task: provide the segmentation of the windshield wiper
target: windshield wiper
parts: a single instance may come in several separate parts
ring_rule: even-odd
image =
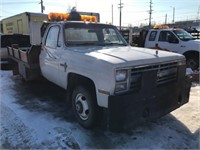
[[[73,46],[77,46],[90,45],[98,45],[98,43],[84,42],[82,43],[67,43],[67,45]]]
[[[94,43],[88,42],[84,42],[82,43],[66,43],[67,45],[72,46],[77,46],[90,45],[103,46],[117,45],[123,46],[127,46],[127,44],[121,43],[113,43],[115,42],[111,43]]]
[[[110,42],[112,43],[103,43],[106,45],[104,46],[109,45],[114,45],[127,46],[127,44],[122,43],[118,43],[112,42],[114,43]]]

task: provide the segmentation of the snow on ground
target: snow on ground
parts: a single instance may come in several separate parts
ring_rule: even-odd
[[[45,81],[30,83],[25,83],[17,76],[12,76],[11,71],[1,71],[0,90],[0,149],[12,149],[16,148],[21,149],[25,149],[29,148],[36,149],[102,149],[149,149],[199,149],[200,114],[200,92],[200,84],[193,84],[190,95],[190,101],[188,103],[177,110],[155,122],[146,123],[138,127],[122,133],[113,133],[101,128],[100,127],[92,130],[83,129],[75,120],[71,112],[70,107],[66,107],[64,98],[65,91],[54,85]]]

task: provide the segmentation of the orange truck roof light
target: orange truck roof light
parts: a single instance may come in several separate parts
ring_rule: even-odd
[[[65,21],[69,20],[69,18],[70,14],[58,13],[49,13],[48,15],[48,19],[51,21]],[[97,20],[96,16],[86,15],[79,15],[81,16],[81,20],[79,21],[82,21],[87,22],[85,21],[91,22],[95,22],[96,24]]]
[[[169,29],[169,26],[165,25],[156,25],[152,28],[157,29]]]

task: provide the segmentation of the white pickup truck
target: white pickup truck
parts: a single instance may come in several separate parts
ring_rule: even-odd
[[[45,32],[41,46],[32,46],[32,48],[26,51],[9,47],[8,49],[9,55],[15,62],[17,72],[22,75],[24,79],[31,80],[41,74],[45,78],[66,90],[69,100],[71,101],[74,114],[80,124],[86,128],[91,128],[100,123],[103,112],[106,112],[106,120],[108,125],[111,130],[118,130],[127,127],[129,123],[133,124],[156,119],[172,111],[188,102],[190,87],[190,82],[186,78],[186,68],[185,57],[179,54],[142,48],[130,47],[121,35],[116,27],[112,25],[79,21],[66,21],[60,22],[50,23]]]
[[[200,40],[196,39],[193,38],[191,34],[180,28],[169,28],[168,26],[162,25],[155,25],[153,29],[144,29],[140,30],[138,29],[128,30],[130,31],[128,34],[130,38],[130,43],[131,45],[135,45],[141,47],[149,48],[154,49],[164,50],[181,54],[185,56],[186,57],[186,61],[187,67],[189,67],[195,70],[199,68],[199,64],[200,46]]]

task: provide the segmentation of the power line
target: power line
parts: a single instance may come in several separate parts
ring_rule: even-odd
[[[1,2],[1,5],[10,5],[23,4],[29,4],[38,3],[38,1],[34,1],[36,2]]]
[[[13,13],[8,11],[1,8],[0,7],[0,11],[11,14],[15,14]]]
[[[123,12],[130,13],[138,13],[147,12],[149,11],[125,11]]]

